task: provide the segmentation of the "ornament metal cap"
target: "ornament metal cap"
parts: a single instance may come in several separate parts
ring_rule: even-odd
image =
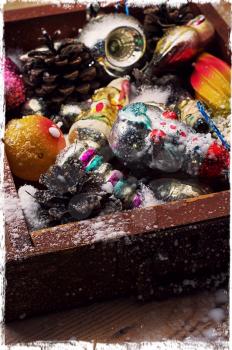
[[[142,29],[135,28],[128,26],[121,26],[111,31],[108,35],[105,41],[105,52],[106,58],[104,59],[108,61],[109,66],[112,65],[114,69],[127,69],[133,66],[143,57],[146,47],[146,39]]]

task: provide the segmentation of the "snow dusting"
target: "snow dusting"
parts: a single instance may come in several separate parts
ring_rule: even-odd
[[[60,136],[60,131],[54,126],[55,127],[50,127],[49,130],[50,135],[55,138],[59,138]]]
[[[225,318],[225,311],[221,308],[213,308],[215,309],[211,309],[208,314],[209,318],[213,320],[213,321],[217,323],[222,322]]]
[[[20,187],[18,192],[19,198],[20,203],[24,213],[25,217],[30,229],[33,230],[37,230],[39,229],[47,226],[47,222],[39,217],[39,210],[40,206],[39,205],[33,197],[37,189],[30,185],[25,185],[21,187]]]
[[[132,97],[130,103],[141,102],[146,103],[150,102],[157,103],[166,104],[171,93],[171,91],[170,89],[166,89],[164,90],[157,87],[151,87],[143,86],[139,92],[137,96]]]
[[[157,199],[154,195],[154,194],[147,186],[143,185],[142,186],[141,194],[143,198],[142,205],[143,208],[161,204],[165,202],[162,201]]]
[[[111,182],[108,182],[102,185],[102,190],[108,193],[113,193],[113,186]]]
[[[105,15],[96,21],[90,21],[84,28],[80,34],[79,41],[83,42],[87,47],[91,48],[98,42],[104,40],[111,31],[118,27],[125,26],[131,26],[135,28],[139,29],[140,25],[138,21],[134,17],[129,17],[123,14],[108,14],[110,15]]]
[[[1,204],[1,209],[4,210],[5,218],[6,222],[10,222],[23,218],[22,211],[19,199],[20,198],[14,197],[5,193],[4,194],[4,198]]]
[[[117,218],[115,220],[111,218],[111,219],[107,221],[105,220],[103,221],[101,217],[100,217],[95,220],[91,222],[92,221],[89,221],[88,226],[81,226],[80,230],[73,238],[72,236],[72,241],[74,244],[78,244],[80,240],[81,236],[84,237],[88,237],[88,242],[92,240],[92,241],[96,242],[97,241],[101,241],[113,239],[126,235],[128,232],[128,225],[129,221],[127,220],[123,220],[123,222],[118,221]]]

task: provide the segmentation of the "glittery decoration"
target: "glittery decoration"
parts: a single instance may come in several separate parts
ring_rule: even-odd
[[[87,173],[91,171],[93,171],[97,169],[103,162],[103,157],[101,156],[96,155],[94,158],[92,158],[88,165],[87,165],[85,170],[86,170]]]
[[[92,98],[92,102],[88,110],[82,113],[77,116],[76,121],[72,126],[69,132],[69,139],[70,143],[76,142],[76,140],[80,139],[80,135],[82,132],[82,139],[84,134],[92,139],[97,132],[100,136],[99,141],[95,140],[101,148],[102,143],[106,143],[111,129],[114,122],[117,116],[118,110],[120,109],[128,103],[128,98],[130,87],[130,85],[127,77],[123,78],[119,78],[111,81],[109,85],[103,88],[96,90]]]
[[[82,154],[79,159],[80,159],[80,160],[83,164],[85,167],[88,163],[92,158],[95,154],[96,153],[95,149],[91,148],[90,148]]]
[[[153,192],[158,200],[163,200],[161,201],[168,202],[175,201],[183,199],[197,197],[208,193],[213,192],[209,187],[196,181],[195,179],[182,180],[178,180],[174,178],[162,178],[158,179],[155,179],[149,182],[148,186]]]
[[[66,144],[64,136],[57,126],[55,126],[51,120],[42,116],[36,115],[31,115],[18,119],[13,119],[7,124],[4,137],[5,150],[12,171],[14,175],[25,180],[36,181],[39,179],[40,175],[46,172],[50,166],[54,163],[59,152],[65,148]]]
[[[16,65],[8,58],[7,57],[4,63],[4,83],[5,91],[6,109],[9,110],[13,109],[21,105],[25,100],[25,90],[24,83],[22,78],[19,74]]]
[[[123,175],[120,171],[116,170],[115,170],[110,174],[110,178],[109,176],[108,181],[112,183],[114,186],[123,176]]]
[[[130,167],[135,167],[156,169],[165,172],[176,172],[181,170],[191,175],[196,176],[214,177],[222,175],[227,171],[229,166],[225,155],[229,156],[229,152],[221,145],[217,144],[217,150],[214,161],[208,161],[213,156],[208,154],[208,151],[215,142],[210,133],[206,134],[197,133],[185,124],[175,119],[164,117],[163,107],[158,104],[154,104],[150,105],[142,103],[135,103],[125,107],[119,112],[117,120],[113,127],[109,140],[112,150],[119,159]],[[151,126],[147,130],[147,123]]]
[[[138,194],[136,194],[133,200],[133,207],[137,208],[140,207],[140,206],[142,202],[141,196]]]

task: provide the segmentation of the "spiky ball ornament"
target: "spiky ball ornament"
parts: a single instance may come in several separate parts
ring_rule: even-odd
[[[14,64],[10,58],[6,58],[4,64],[4,77],[5,95],[6,109],[8,110],[12,110],[20,106],[25,100],[25,90],[24,83],[22,78],[19,74],[17,66]]]

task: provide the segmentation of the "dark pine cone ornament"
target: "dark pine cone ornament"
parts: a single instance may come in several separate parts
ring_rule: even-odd
[[[53,38],[44,30],[42,32],[43,36],[39,39],[44,46],[28,52],[20,58],[23,63],[23,75],[27,89],[27,96],[41,98],[47,103],[50,113],[57,113],[61,105],[68,101],[80,101],[88,99],[96,89],[104,85],[104,73],[102,68],[93,58],[88,48],[84,44],[79,42],[75,39],[69,38],[58,41],[54,41],[58,34],[56,32]]]
[[[45,219],[52,226],[69,222],[82,220],[99,215],[103,215],[122,210],[122,206],[121,201],[117,199],[112,195],[106,192],[101,189],[102,182],[101,179],[92,173],[86,173],[83,168],[83,166],[78,159],[79,158],[71,157],[66,160],[62,166],[58,165],[53,165],[48,171],[48,172],[41,176],[39,182],[47,189],[41,190],[37,190],[34,195],[35,200],[40,204],[40,210],[39,215]]]
[[[153,54],[157,42],[164,34],[166,30],[177,25],[184,25],[195,16],[191,13],[190,4],[185,4],[179,7],[172,7],[165,5],[167,4],[162,4],[147,8],[144,11],[144,29],[147,40],[147,53],[151,58]]]

